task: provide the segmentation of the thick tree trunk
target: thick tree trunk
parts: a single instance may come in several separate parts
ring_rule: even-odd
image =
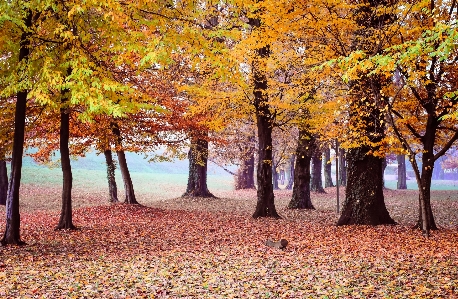
[[[4,160],[0,160],[0,205],[6,205],[6,201],[8,193],[8,179],[6,161]]]
[[[278,173],[276,167],[276,163],[274,154],[272,154],[272,170],[273,188],[275,190],[279,190],[278,177]]]
[[[342,186],[346,186],[347,182],[347,168],[346,153],[345,149],[340,148],[339,150],[340,154],[339,169],[339,185]]]
[[[107,176],[109,191],[109,200],[112,204],[119,201],[117,195],[117,186],[115,178],[115,170],[116,168],[113,159],[111,150],[105,150],[104,153],[105,158],[107,166]]]
[[[362,147],[350,149],[347,153],[348,171],[348,178],[346,192],[346,198],[343,206],[341,215],[337,225],[344,225],[359,224],[368,225],[395,224],[395,222],[390,216],[385,206],[383,192],[382,167],[383,159],[368,154],[369,149]]]
[[[125,192],[125,198],[124,202],[127,204],[138,204],[135,194],[132,181],[129,170],[127,164],[127,163],[124,150],[118,150],[117,153],[119,165],[123,180],[124,184]]]
[[[295,172],[294,163],[295,163],[296,155],[292,154],[289,161],[289,176],[287,186],[284,188],[287,190],[292,190],[293,188]]]
[[[63,177],[62,202],[62,206],[60,218],[59,222],[56,229],[76,229],[72,222],[72,199],[71,195],[72,187],[72,175],[70,159],[69,142],[69,125],[70,113],[66,106],[61,107],[60,115],[61,119],[60,130],[60,144],[61,166]],[[68,101],[66,99],[62,100],[62,106]]]
[[[254,166],[255,162],[254,153],[254,149],[249,153],[248,158],[247,158],[243,161],[241,166],[238,170],[236,178],[236,190],[247,189],[255,189],[254,178]]]
[[[310,148],[311,147],[310,140],[306,131],[300,129],[299,134],[298,144],[296,154],[296,161],[294,173],[294,182],[293,193],[292,198],[288,205],[288,208],[293,209],[315,209],[311,201],[310,190],[310,163],[311,159]]]
[[[321,155],[320,155],[318,151],[315,151],[312,156],[312,164],[311,185],[311,191],[319,193],[326,193],[323,187],[322,176],[321,171],[322,173],[322,162],[320,158]]]
[[[397,159],[398,167],[397,172],[398,176],[397,185],[397,189],[407,189],[406,178],[406,170],[405,155],[397,155]]]
[[[330,159],[330,149],[328,148],[327,147],[324,151],[324,159],[323,163],[324,167],[324,176],[325,180],[324,184],[326,188],[329,187],[334,187],[334,185],[332,179],[332,174],[331,169],[332,165]]]
[[[188,153],[189,165],[189,169],[188,182],[186,192],[181,196],[186,197],[216,197],[208,190],[207,183],[207,174],[208,152],[208,141],[204,139],[198,138],[192,138],[190,148]]]
[[[20,238],[20,224],[19,201],[19,195],[21,176],[23,149],[24,147],[26,108],[28,91],[22,90],[17,93],[17,97],[15,115],[13,146],[11,168],[11,173],[6,204],[6,227],[3,237],[0,241],[1,245],[6,245],[10,244],[15,245],[21,245],[25,244]],[[19,62],[28,61],[30,41],[29,40],[30,32],[23,32],[21,36],[19,54]],[[32,25],[32,14],[30,10],[27,10],[24,24],[29,29]]]
[[[267,78],[261,66],[257,66],[262,62],[258,61],[253,64],[254,90],[254,101],[257,124],[258,136],[258,158],[257,181],[258,188],[257,191],[257,203],[255,211],[253,215],[254,218],[263,217],[270,217],[279,218],[274,202],[274,196],[272,180],[272,129],[273,127],[272,122],[273,116],[269,108],[267,92]],[[269,47],[264,47],[257,50],[258,59],[266,59],[269,55]]]

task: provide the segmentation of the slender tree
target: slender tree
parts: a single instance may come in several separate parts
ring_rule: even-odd
[[[114,203],[119,202],[117,195],[117,184],[115,178],[115,171],[116,167],[113,159],[112,152],[110,149],[104,151],[105,161],[106,159],[107,173],[107,178],[109,190],[109,202]]]
[[[319,193],[325,193],[325,191],[323,187],[322,178],[322,162],[320,152],[316,151],[315,151],[312,156],[312,162],[311,183],[311,191]]]
[[[397,160],[398,166],[397,173],[398,177],[397,184],[397,189],[407,189],[406,178],[406,170],[405,155],[397,155]]]
[[[119,165],[123,180],[124,184],[125,194],[125,198],[124,202],[128,204],[138,204],[136,198],[132,181],[128,167],[126,158],[125,153],[122,147],[122,138],[121,133],[119,127],[116,122],[112,122],[112,129],[113,133],[116,137],[116,145],[117,149],[116,151],[118,159]]]
[[[289,168],[289,173],[288,182],[285,188],[287,190],[292,190],[293,188],[295,172],[295,168],[294,163],[295,163],[296,155],[294,154],[292,154],[289,160],[288,166]]]
[[[333,181],[332,180],[332,176],[331,167],[332,167],[331,163],[330,148],[326,147],[323,152],[323,160],[324,176],[325,180],[324,184],[326,188],[329,187],[334,187]]]
[[[73,224],[72,217],[72,199],[71,195],[72,189],[72,175],[70,159],[69,141],[70,129],[70,110],[68,106],[68,99],[64,93],[60,110],[60,144],[61,166],[63,175],[62,206],[60,219],[56,229],[77,229]],[[64,92],[68,94],[68,91]]]
[[[6,227],[4,235],[0,242],[3,245],[11,244],[20,245],[24,244],[20,237],[20,224],[19,201],[19,193],[21,177],[22,163],[22,159],[24,147],[26,108],[28,91],[23,89],[17,92],[14,128],[13,148],[12,152],[11,173],[6,204]],[[30,39],[31,35],[29,30],[32,26],[33,15],[31,9],[25,9],[23,22],[24,24],[22,33],[20,38],[19,63],[26,66],[29,58],[30,50]]]

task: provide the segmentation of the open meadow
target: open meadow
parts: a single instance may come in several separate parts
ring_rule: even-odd
[[[292,191],[281,190],[276,192],[276,206],[283,218],[279,220],[250,218],[256,203],[255,191],[232,191],[232,177],[223,175],[208,175],[209,187],[218,199],[187,199],[178,197],[185,191],[187,176],[182,174],[131,173],[141,207],[108,203],[108,191],[104,171],[75,169],[73,198],[74,208],[74,223],[79,229],[75,231],[54,231],[60,212],[60,170],[25,166],[24,171],[24,183],[21,188],[21,235],[27,245],[20,247],[0,247],[0,298],[453,298],[458,296],[458,190],[437,190],[432,193],[434,211],[440,230],[434,231],[429,239],[425,239],[420,232],[411,228],[417,217],[416,190],[398,191],[387,189],[385,195],[388,211],[400,225],[375,227],[357,226],[335,227],[335,188],[327,188],[327,194],[312,194],[315,211],[293,211],[286,209]],[[285,238],[290,242],[284,251],[264,246],[266,240]],[[0,206],[0,230],[5,228],[5,206]],[[122,183],[118,180],[119,198],[123,194]]]

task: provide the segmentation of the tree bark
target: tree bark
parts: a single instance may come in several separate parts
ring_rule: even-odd
[[[117,153],[119,164],[120,169],[122,176],[124,184],[125,192],[125,198],[124,202],[127,204],[138,204],[135,194],[132,181],[129,170],[127,164],[127,163],[124,150],[118,150]]]
[[[326,188],[329,187],[334,187],[334,185],[332,179],[332,174],[331,169],[332,165],[330,159],[330,149],[328,148],[327,147],[324,151],[324,162],[323,160],[324,168],[324,175],[325,181],[324,183]]]
[[[281,218],[276,210],[274,202],[274,196],[272,180],[272,135],[274,116],[269,106],[268,99],[268,85],[266,73],[266,62],[270,54],[270,46],[266,45],[255,50],[255,56],[252,65],[253,83],[253,93],[254,99],[253,104],[255,109],[258,137],[258,153],[257,176],[257,202],[255,210],[253,214],[253,218],[266,217]],[[256,18],[249,18],[249,24],[255,30],[261,26],[261,19]]]
[[[20,224],[19,201],[19,195],[21,176],[23,149],[24,147],[26,108],[28,92],[27,90],[20,90],[17,94],[14,129],[13,146],[11,168],[11,173],[6,204],[6,227],[3,237],[0,241],[1,245],[21,245],[25,244],[20,238]],[[19,62],[27,61],[30,53],[29,49],[30,43],[29,38],[31,33],[24,31],[21,36],[19,54]],[[24,24],[26,28],[32,27],[32,12],[28,9],[24,20]]]
[[[124,203],[129,204],[138,204],[136,198],[130,173],[128,168],[124,150],[122,148],[122,138],[121,133],[119,127],[117,123],[114,122],[111,124],[113,133],[116,137],[116,144],[118,148],[116,152],[117,154],[119,165],[123,180],[124,184],[125,194],[125,198]]]
[[[397,189],[407,189],[406,178],[406,170],[405,155],[397,155],[397,159],[398,167],[397,172],[398,176],[397,185]]]
[[[247,189],[255,189],[254,178],[254,166],[255,162],[254,153],[254,149],[253,149],[248,153],[248,157],[243,160],[241,167],[239,167],[236,178],[236,190]]]
[[[293,209],[315,209],[311,201],[310,190],[310,176],[311,146],[310,137],[305,130],[300,130],[299,135],[298,144],[296,152],[296,161],[294,175],[294,182],[293,193],[292,198],[288,205],[288,208]]]
[[[395,222],[390,216],[385,206],[383,192],[382,169],[383,159],[368,154],[369,148],[364,147],[350,149],[347,153],[348,169],[348,177],[345,202],[344,202],[341,215],[337,223],[338,226],[343,225],[361,224],[366,225],[395,224]]]
[[[6,161],[4,160],[0,160],[0,205],[6,205],[6,201],[8,193],[8,179]]]
[[[284,188],[287,190],[292,190],[293,188],[295,172],[294,163],[295,163],[296,155],[294,154],[292,155],[291,156],[289,162],[289,174],[288,183],[286,187]]]
[[[204,139],[200,138],[192,138],[190,148],[188,152],[189,165],[189,169],[188,182],[186,191],[181,197],[208,197],[206,198],[216,197],[208,190],[207,183],[207,174],[208,152],[208,141]]]
[[[311,191],[319,193],[326,193],[323,187],[321,171],[322,171],[322,162],[320,158],[321,154],[317,151],[314,151],[314,152],[312,156],[312,165],[311,186]]]
[[[107,176],[109,191],[109,202],[114,203],[119,202],[117,195],[117,186],[115,178],[115,170],[116,168],[113,159],[111,150],[105,150],[104,153],[105,158],[107,166]]]
[[[339,185],[342,186],[346,186],[347,182],[347,168],[346,153],[345,149],[340,148],[339,150],[340,152],[339,171]]]
[[[280,218],[276,210],[274,202],[274,196],[272,180],[272,139],[273,117],[272,113],[269,108],[267,92],[267,79],[264,71],[260,69],[259,62],[256,62],[253,66],[254,88],[254,101],[257,124],[258,136],[258,158],[257,181],[258,188],[257,191],[257,203],[255,211],[253,215],[254,218],[263,217],[269,217]],[[269,55],[269,48],[267,46],[257,50],[258,59],[266,59]]]
[[[72,222],[72,199],[71,195],[72,187],[72,173],[70,160],[69,141],[69,124],[70,114],[69,109],[65,106],[68,99],[64,98],[61,103],[63,105],[60,109],[60,144],[61,166],[63,177],[62,202],[62,206],[60,218],[59,222],[56,229],[76,229]]]

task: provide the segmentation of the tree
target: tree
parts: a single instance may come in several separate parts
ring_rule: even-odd
[[[311,191],[321,193],[325,193],[323,186],[321,172],[322,174],[322,165],[321,154],[322,153],[317,150],[313,153],[312,158],[312,164],[311,185]]]
[[[188,153],[189,165],[189,169],[188,182],[186,191],[183,195],[183,197],[215,197],[208,189],[207,184],[208,142],[205,137],[197,136],[193,136],[191,139],[191,145]]]
[[[310,163],[314,146],[313,143],[313,137],[304,129],[299,130],[299,135],[296,156],[296,161],[294,175],[294,185],[292,198],[288,205],[288,208],[293,209],[315,209],[311,201],[310,192]]]
[[[387,98],[386,105],[388,112],[388,121],[395,137],[393,141],[401,146],[403,153],[407,154],[412,165],[419,190],[419,217],[417,225],[428,237],[431,229],[437,229],[432,212],[430,200],[430,193],[432,174],[434,167],[434,162],[449,150],[458,138],[458,132],[456,128],[456,108],[458,104],[456,97],[456,62],[458,58],[456,47],[457,35],[454,23],[456,5],[454,1],[439,6],[435,1],[425,1],[419,5],[407,3],[402,4],[398,13],[403,20],[407,20],[401,28],[403,38],[394,45],[378,55],[372,56],[361,56],[356,67],[352,66],[352,72],[362,70],[369,72],[375,77],[385,76],[393,78],[391,85],[387,86],[383,91]],[[421,160],[421,166],[417,161],[418,156]]]
[[[396,157],[398,165],[397,172],[398,179],[397,182],[397,189],[407,189],[406,179],[407,177],[406,172],[405,155],[397,155]]]
[[[293,188],[295,172],[295,168],[294,163],[295,163],[296,155],[294,154],[292,154],[289,160],[288,166],[289,168],[289,176],[287,186],[284,188],[287,190],[292,190]]]
[[[343,205],[342,212],[337,225],[359,224],[374,225],[395,223],[386,209],[383,192],[383,160],[378,153],[383,152],[381,146],[385,139],[384,113],[386,104],[386,100],[381,90],[389,82],[388,78],[382,76],[376,77],[369,76],[367,72],[360,71],[356,74],[354,80],[348,80],[349,90],[349,128],[351,144],[348,148],[347,155],[347,180],[346,197]],[[392,2],[382,0],[362,4],[352,11],[355,23],[358,27],[353,33],[352,37],[353,41],[351,48],[359,53],[369,53],[366,55],[374,55],[381,52],[389,41],[386,34],[392,30],[393,8],[390,4]]]
[[[6,204],[6,226],[4,235],[0,242],[3,245],[11,244],[20,245],[24,244],[20,237],[19,193],[22,164],[22,159],[24,144],[26,109],[28,91],[24,87],[17,92],[16,99],[16,106],[14,122],[14,132],[12,156],[11,169],[11,176],[8,190],[8,194]],[[22,25],[20,31],[18,69],[23,77],[27,71],[27,64],[30,52],[30,39],[31,35],[29,31],[33,23],[33,14],[31,10],[25,7],[21,7],[19,11],[15,11],[23,18],[19,20],[15,18],[18,23]],[[3,7],[5,12],[13,12],[8,7]],[[20,78],[20,80],[25,80],[25,78]]]
[[[110,150],[104,150],[104,154],[107,167],[107,176],[109,191],[109,202],[114,203],[119,202],[117,194],[117,186],[115,178],[115,171],[116,167],[114,162],[113,160],[112,151]]]
[[[325,183],[324,184],[326,188],[329,187],[334,187],[333,180],[332,182],[332,177],[331,166],[332,168],[331,161],[330,148],[328,147],[326,147],[323,152],[323,165],[324,171]]]

